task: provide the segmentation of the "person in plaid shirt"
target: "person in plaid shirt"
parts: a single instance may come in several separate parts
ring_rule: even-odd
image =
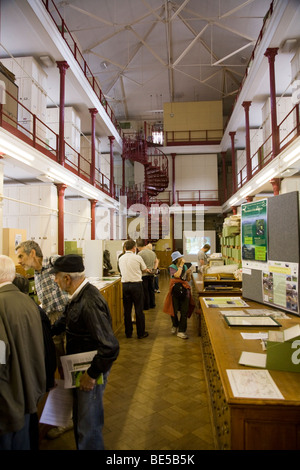
[[[44,258],[40,246],[35,242],[30,240],[21,243],[16,247],[16,251],[19,264],[26,270],[32,268],[34,269],[35,288],[40,305],[46,313],[52,325],[63,313],[68,302],[68,294],[60,290],[56,283],[54,275],[50,272],[53,267],[53,263],[59,256],[55,256],[48,258]],[[63,377],[60,356],[65,355],[65,333],[54,337],[59,374]],[[56,438],[71,427],[65,428],[55,428],[49,431],[47,436],[50,438]]]

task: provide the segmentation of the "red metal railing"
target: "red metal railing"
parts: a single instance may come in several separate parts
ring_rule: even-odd
[[[272,147],[272,133],[251,157],[251,174],[247,176],[247,165],[241,168],[237,175],[237,189],[239,189],[246,183],[272,160],[278,155],[274,154]],[[283,120],[278,125],[280,152],[281,152],[294,140],[300,135],[300,108],[299,104],[296,104]]]
[[[189,189],[191,190],[176,190],[176,202],[179,204],[195,204],[199,202],[204,203],[202,204],[208,203],[211,205],[219,205],[219,194],[218,189],[212,190]]]
[[[35,148],[46,156],[59,164],[58,145],[58,135],[46,124],[34,114],[10,93],[5,89],[6,98],[3,102],[9,104],[0,104],[0,127],[2,127],[23,141]],[[85,158],[65,140],[64,142],[65,148],[65,163],[64,167],[84,180],[91,183],[91,162]],[[110,195],[111,181],[100,170],[96,168],[95,183],[95,187]],[[22,120],[17,117],[22,115]],[[113,192],[115,193],[114,188],[113,184]]]
[[[237,101],[248,75],[250,68],[254,60],[256,53],[258,47],[264,35],[267,25],[268,20],[270,19],[273,13],[274,5],[274,0],[271,1],[270,7],[264,18],[262,27],[255,45],[250,58],[248,62],[244,76],[241,82],[237,93],[232,107],[232,110],[231,115],[237,102]],[[224,127],[225,130],[230,119],[230,115]]]
[[[57,27],[58,30],[66,43],[89,83],[112,122],[118,131],[121,136],[122,133],[121,128],[116,118],[112,109],[108,103],[96,79],[92,73],[79,48],[72,34],[68,28],[65,22],[55,4],[53,0],[42,0],[43,3],[47,11]]]
[[[207,130],[173,131],[165,131],[165,146],[178,145],[217,145],[221,142],[223,135],[223,129],[210,129],[212,130]]]

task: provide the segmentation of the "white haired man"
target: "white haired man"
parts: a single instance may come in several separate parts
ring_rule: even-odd
[[[0,450],[30,450],[30,415],[36,413],[38,401],[46,391],[46,378],[44,352],[44,344],[42,326],[40,315],[37,305],[25,294],[12,284],[16,273],[13,259],[0,254],[0,417]]]

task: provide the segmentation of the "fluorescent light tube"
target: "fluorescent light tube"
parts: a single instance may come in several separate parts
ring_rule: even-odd
[[[300,157],[300,147],[298,147],[295,149],[290,153],[283,158],[284,162],[288,162],[292,160],[296,155],[297,157],[295,161]]]
[[[266,181],[270,179],[275,173],[275,169],[272,169],[270,170],[256,180],[257,184],[261,184],[261,183]]]
[[[66,175],[58,170],[51,168],[49,170],[51,174],[50,176],[54,176],[55,178],[60,180],[62,182],[73,185],[76,183],[75,177],[74,179],[71,175]]]
[[[240,192],[240,196],[245,197],[243,196],[247,195],[252,189],[251,185],[249,188],[245,189],[244,190]]]

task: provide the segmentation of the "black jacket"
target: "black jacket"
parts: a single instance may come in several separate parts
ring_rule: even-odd
[[[67,354],[73,354],[97,350],[90,367],[87,371],[89,376],[96,379],[102,373],[108,371],[111,367],[113,362],[117,359],[119,352],[119,343],[113,332],[110,312],[106,301],[94,285],[87,283],[78,294],[67,306],[63,315],[52,327],[52,335],[59,334],[66,330],[66,350]]]

